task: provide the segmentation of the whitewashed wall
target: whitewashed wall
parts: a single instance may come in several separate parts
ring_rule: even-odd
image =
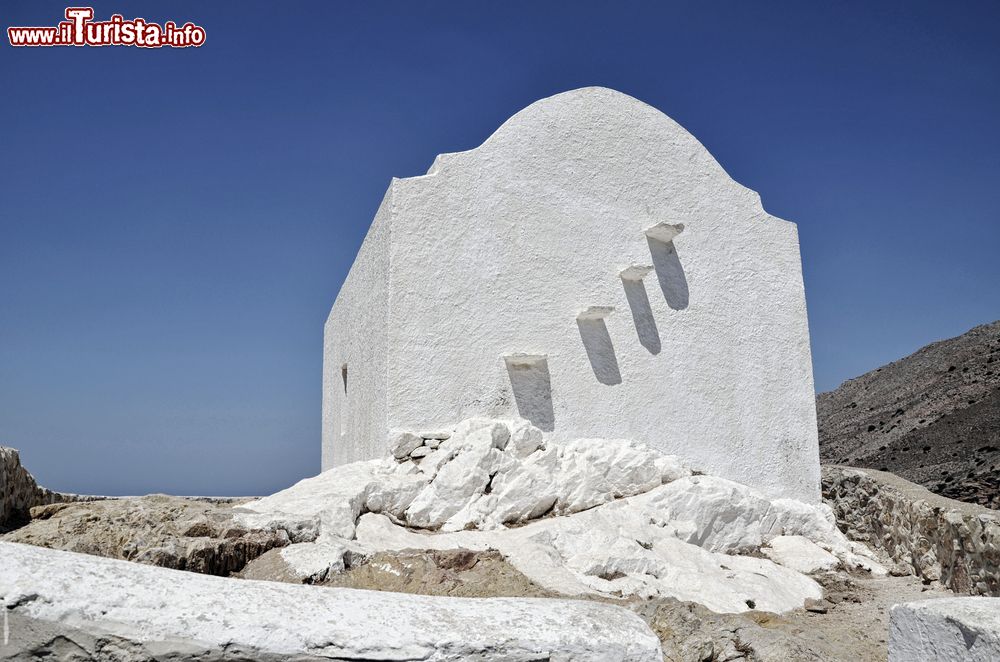
[[[388,312],[383,328],[369,326],[385,301],[368,276],[348,278],[327,324],[327,356],[385,332],[385,351],[370,367],[386,373],[384,420],[352,424],[343,450],[334,441],[333,464],[384,453],[384,429],[437,427],[474,415],[532,418],[555,441],[580,437],[633,438],[676,454],[705,471],[757,487],[771,495],[819,501],[819,463],[809,340],[796,227],[763,211],[758,195],[733,181],[698,141],[658,110],[611,89],[584,88],[539,101],[511,118],[478,149],[440,156],[426,176],[394,181],[375,226],[391,215]],[[364,274],[385,263],[382,232],[373,231],[353,268]],[[642,231],[659,222],[682,223],[686,229],[670,244],[648,240]],[[520,353],[547,357],[528,371],[509,371],[503,356]],[[626,285],[618,274],[633,264],[657,267],[639,284]],[[591,305],[616,308],[604,322],[577,322],[578,313]],[[333,418],[324,427],[336,427],[336,408],[326,408]]]
[[[377,456],[384,452],[386,435],[387,331],[389,323],[389,270],[390,212],[394,190],[390,186],[331,311],[324,330],[322,453],[322,469]],[[345,388],[343,369],[347,366],[347,383]]]

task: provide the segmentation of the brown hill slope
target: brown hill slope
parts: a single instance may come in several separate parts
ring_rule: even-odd
[[[817,396],[821,461],[827,464],[843,464],[889,471],[951,498],[1000,508],[1000,321],[974,328],[961,336],[929,345],[907,357],[846,382],[834,390]]]

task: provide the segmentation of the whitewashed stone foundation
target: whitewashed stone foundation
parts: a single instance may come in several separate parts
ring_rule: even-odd
[[[714,476],[695,475],[676,458],[629,440],[585,439],[549,444],[538,429],[524,422],[476,418],[434,435],[405,431],[394,432],[396,453],[384,458],[336,467],[283,491],[236,508],[237,520],[251,528],[279,528],[293,532],[293,543],[280,554],[298,576],[319,578],[344,569],[344,556],[410,549],[497,550],[525,576],[545,589],[570,596],[632,597],[669,597],[698,602],[718,612],[742,612],[753,608],[779,612],[802,607],[806,599],[820,599],[823,590],[807,573],[844,567],[882,574],[886,572],[862,545],[850,542],[840,532],[828,507],[787,499],[774,499],[746,486]]]

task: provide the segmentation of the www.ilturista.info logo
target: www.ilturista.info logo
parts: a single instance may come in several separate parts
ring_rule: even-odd
[[[126,20],[119,14],[112,15],[108,21],[92,21],[95,11],[90,7],[69,7],[65,9],[66,21],[62,21],[55,27],[7,27],[10,44],[16,47],[87,46],[132,46],[144,48],[174,47],[178,48],[203,46],[206,38],[205,29],[190,22],[178,27],[174,21],[168,21],[162,25],[147,22],[142,18]]]

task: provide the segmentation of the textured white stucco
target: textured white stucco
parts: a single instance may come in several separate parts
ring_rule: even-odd
[[[758,194],[733,181],[695,138],[658,110],[624,94],[602,88],[585,88],[543,99],[515,115],[476,150],[439,156],[426,176],[394,180],[326,325],[323,468],[385,454],[389,429],[439,428],[471,416],[528,417],[555,443],[586,437],[633,439],[677,455],[699,469],[752,486],[771,496],[819,500],[819,462],[809,340],[796,227],[763,211]],[[658,241],[645,233],[661,223],[684,228],[671,242]],[[341,411],[339,372],[348,363],[347,413]],[[593,306],[605,309],[600,316],[580,314]]]
[[[328,318],[324,331],[322,458],[323,468],[378,456],[386,451],[386,415],[389,306],[389,249],[393,187],[390,186]]]
[[[963,597],[920,601],[893,606],[890,613],[889,662],[933,662],[940,661],[995,662],[1000,659],[1000,598]]]

